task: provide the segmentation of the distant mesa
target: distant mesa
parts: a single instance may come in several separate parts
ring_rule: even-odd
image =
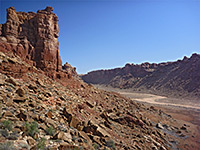
[[[139,65],[130,64],[126,64],[124,68],[118,68],[107,70],[101,70],[93,71],[81,76],[81,77],[85,82],[95,84],[100,84],[109,86],[117,88],[127,89],[131,89],[135,91],[144,91],[168,96],[181,97],[195,97],[199,98],[200,96],[200,56],[199,54],[194,53],[190,58],[184,57],[183,60],[179,60],[174,62],[158,63],[160,64],[152,63],[143,63]]]

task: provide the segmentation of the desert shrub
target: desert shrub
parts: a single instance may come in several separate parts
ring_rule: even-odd
[[[35,134],[39,132],[38,129],[38,123],[34,121],[35,122],[30,123],[26,122],[25,125],[25,130],[26,134],[32,137],[34,137]]]
[[[12,126],[13,126],[12,122],[9,120],[4,120],[2,123],[4,129],[8,129],[10,132],[12,130]]]
[[[88,142],[85,138],[83,141],[84,143],[88,143]]]
[[[95,150],[99,150],[100,148],[99,144],[95,143],[94,142],[93,146]]]
[[[0,135],[6,137],[10,136],[9,135],[8,130],[4,129],[0,129]]]
[[[37,143],[37,146],[36,146],[38,150],[45,150],[46,148],[45,144],[46,146],[45,142],[46,144],[46,139],[44,138],[40,138]]]
[[[16,150],[16,149],[13,144],[12,142],[6,142],[4,143],[0,143],[0,150]]]
[[[77,139],[76,135],[75,137],[74,135],[72,138],[72,141],[76,141]]]
[[[51,126],[46,128],[46,133],[49,135],[53,136],[55,134],[56,130]]]
[[[115,150],[115,144],[113,140],[109,140],[107,141],[106,142],[106,146],[114,150]]]

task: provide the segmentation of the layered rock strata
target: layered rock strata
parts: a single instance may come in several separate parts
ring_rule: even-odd
[[[26,13],[24,12],[16,12],[15,7],[11,7],[7,9],[7,20],[5,24],[0,24],[0,51],[5,52],[12,52],[20,57],[24,60],[28,61],[38,68],[48,72],[58,72],[62,70],[62,62],[60,57],[58,37],[59,28],[58,27],[58,17],[52,12],[54,8],[50,7],[46,7],[46,9],[37,11],[37,13],[31,12]]]
[[[152,63],[143,63],[139,65],[131,64],[126,64],[124,67],[107,70],[99,70],[90,72],[87,74],[82,76],[83,80],[88,83],[98,84],[109,85],[116,88],[129,89],[139,91],[144,91],[168,96],[179,97],[187,97],[200,98],[200,81],[199,83],[200,75],[200,55],[195,53],[189,58],[185,57],[181,60],[173,62],[159,63],[160,64]]]

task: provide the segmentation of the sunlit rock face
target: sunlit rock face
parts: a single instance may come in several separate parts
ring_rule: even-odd
[[[58,71],[62,70],[62,62],[60,57],[58,37],[59,28],[58,27],[58,17],[52,12],[54,8],[50,7],[46,7],[46,9],[37,11],[37,13],[31,12],[26,13],[24,12],[16,12],[15,7],[11,7],[7,9],[7,20],[5,24],[0,24],[0,51],[7,52],[12,52],[17,55],[21,57],[22,59],[27,60],[37,67],[45,71]]]

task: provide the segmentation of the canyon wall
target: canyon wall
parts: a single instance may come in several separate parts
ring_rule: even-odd
[[[126,64],[125,67],[112,69],[108,70],[100,70],[89,72],[88,74],[81,76],[84,81],[88,83],[97,84],[101,84],[117,88],[126,89],[131,89],[135,91],[142,91],[146,92],[148,91],[152,92],[156,94],[163,94],[167,96],[184,97],[195,97],[199,98],[200,96],[200,55],[195,53],[189,58],[185,57],[181,60],[173,62],[169,62],[156,64],[145,63],[138,65],[130,64]]]

